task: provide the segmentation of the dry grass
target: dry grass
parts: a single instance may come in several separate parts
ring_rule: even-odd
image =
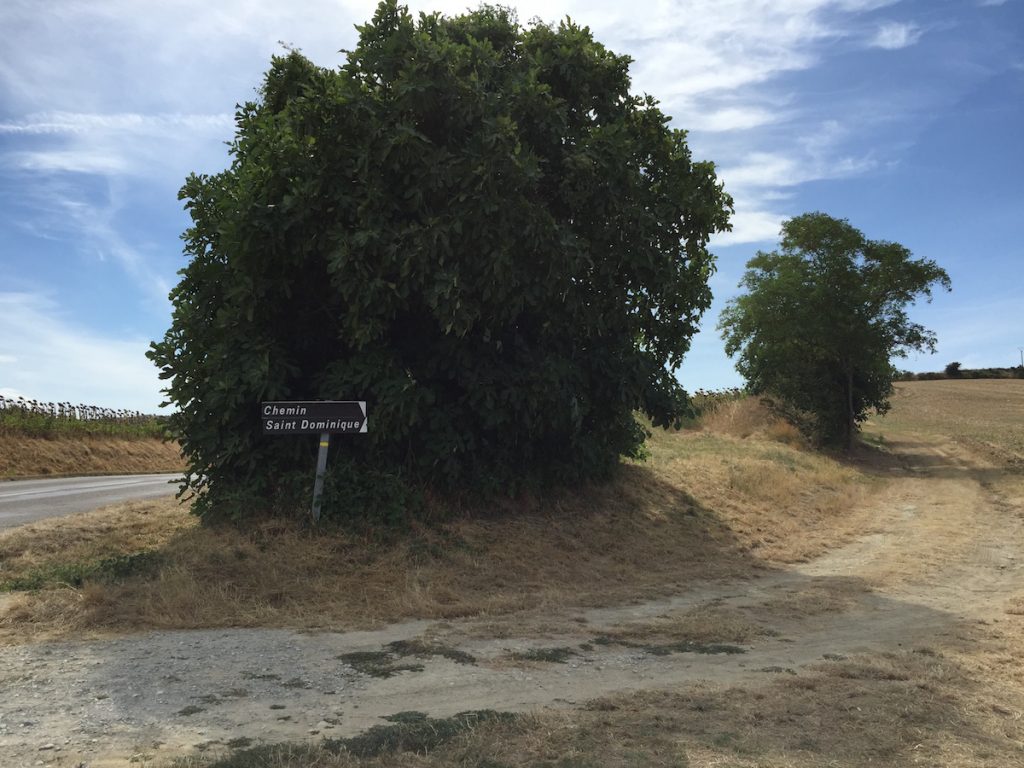
[[[646,466],[626,465],[614,483],[500,510],[487,510],[439,525],[421,526],[385,544],[338,532],[312,533],[296,522],[266,521],[245,532],[196,526],[173,502],[147,503],[28,526],[0,537],[3,580],[37,574],[71,559],[83,563],[147,550],[157,555],[147,572],[116,578],[89,576],[75,589],[51,581],[49,589],[16,594],[0,612],[0,640],[19,643],[39,638],[159,628],[266,626],[342,629],[371,627],[408,618],[489,617],[516,612],[616,604],[670,594],[700,579],[743,576],[779,561],[802,560],[856,533],[857,516],[849,512],[871,485],[854,471],[826,458],[760,439],[740,439],[705,433],[656,433],[651,442],[652,458]]]
[[[686,610],[667,613],[650,620],[633,621],[617,625],[602,631],[603,635],[614,641],[641,642],[652,644],[671,642],[687,642],[700,644],[715,643],[747,643],[771,633],[763,625],[754,622],[734,609],[726,609],[714,603],[708,603]]]
[[[868,431],[888,439],[901,437],[909,433],[948,436],[977,451],[996,464],[1024,470],[1024,379],[999,379],[995,380],[943,380],[896,383],[891,412],[884,416],[871,418]]]
[[[177,445],[156,439],[129,439],[100,436],[81,436],[53,438],[30,437],[13,434],[0,434],[0,479],[42,476],[149,473],[180,471],[185,467]]]
[[[796,448],[761,437],[740,438],[706,431],[682,438],[657,433],[649,443],[653,463],[669,483],[687,489],[701,506],[716,510],[738,541],[759,557],[774,562],[803,562],[861,534],[867,525],[868,512],[861,507],[863,499],[878,486],[858,469],[817,453]],[[761,429],[776,427],[776,420],[763,421]]]
[[[0,582],[48,566],[58,559],[67,562],[77,562],[161,548],[181,534],[196,527],[196,519],[186,514],[173,498],[155,501],[128,502],[87,514],[53,518],[4,531],[0,538]]]
[[[801,619],[812,616],[843,613],[858,605],[865,594],[871,591],[861,578],[853,577],[834,577],[823,579],[819,578],[809,586],[789,591],[782,595],[766,600],[757,607],[755,613],[760,616],[778,619]]]

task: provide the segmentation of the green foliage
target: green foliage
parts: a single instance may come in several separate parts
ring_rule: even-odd
[[[6,580],[0,581],[0,592],[27,591],[63,586],[80,587],[87,581],[104,582],[117,582],[133,576],[149,577],[155,575],[162,562],[161,555],[153,550],[117,555],[89,562],[56,563],[32,570],[21,576]]]
[[[849,445],[858,427],[872,408],[884,413],[897,371],[891,363],[892,357],[906,357],[909,350],[935,350],[935,335],[907,317],[907,306],[920,296],[931,298],[932,285],[951,286],[947,273],[930,260],[912,259],[910,251],[897,243],[869,240],[845,220],[838,220],[821,213],[808,213],[785,222],[780,252],[759,253],[749,261],[741,284],[748,292],[729,302],[719,322],[729,356],[738,356],[737,368],[746,379],[751,393],[772,395],[794,410],[811,415],[811,431],[822,441]]]
[[[191,464],[186,484],[199,494],[196,511],[206,515],[300,508],[309,501],[297,478],[310,477],[316,440],[261,436],[257,405],[261,400],[358,399],[369,401],[370,433],[333,441],[331,463],[339,488],[370,468],[406,486],[513,492],[524,483],[561,483],[606,477],[622,456],[638,456],[645,434],[633,414],[643,410],[657,426],[677,425],[689,406],[674,373],[711,298],[708,283],[714,262],[706,247],[710,234],[727,228],[731,204],[709,162],[693,162],[682,131],[670,129],[654,98],[629,95],[628,61],[594,41],[589,30],[570,23],[519,25],[509,10],[487,6],[462,16],[421,15],[418,20],[393,2],[383,2],[339,71],[319,68],[295,51],[274,59],[258,101],[239,107],[231,168],[217,175],[192,175],[180,192],[194,223],[183,236],[189,263],[173,293],[173,326],[150,352],[178,409],[170,424]],[[325,515],[365,514],[337,499]],[[381,514],[391,515],[402,494],[390,493]]]
[[[957,362],[951,362],[945,366],[944,373],[951,378],[959,378],[961,375],[961,363]]]

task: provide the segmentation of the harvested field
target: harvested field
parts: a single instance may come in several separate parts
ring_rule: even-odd
[[[871,419],[868,428],[869,432],[898,437],[909,433],[948,437],[985,456],[994,463],[1024,470],[1024,379],[994,379],[960,380],[959,379],[895,383],[892,411],[884,416]]]

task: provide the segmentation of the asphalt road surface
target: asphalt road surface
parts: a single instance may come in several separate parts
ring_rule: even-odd
[[[84,477],[0,482],[0,530],[51,517],[92,510],[100,507],[125,501],[170,496],[177,492],[179,474],[151,474],[95,477]]]

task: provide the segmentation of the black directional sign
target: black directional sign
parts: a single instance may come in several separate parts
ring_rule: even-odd
[[[260,410],[264,434],[280,435],[303,434],[362,433],[367,433],[367,410],[365,401],[277,401],[261,403]]]

